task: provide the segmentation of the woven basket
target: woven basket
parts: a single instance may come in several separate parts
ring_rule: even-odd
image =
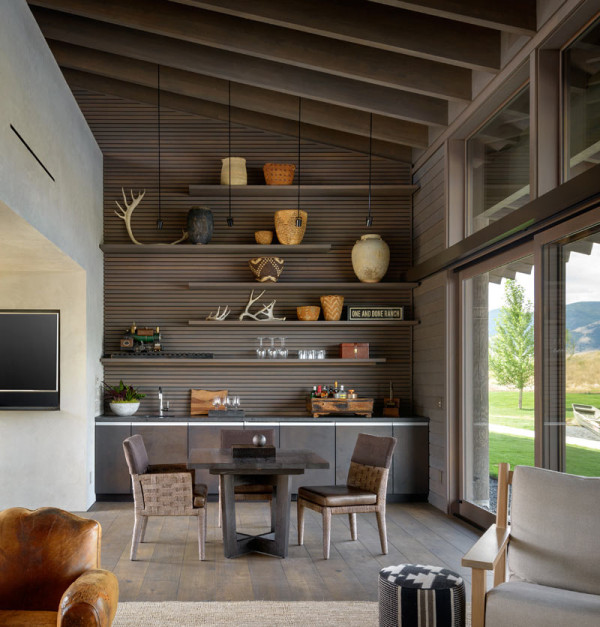
[[[273,232],[264,230],[262,231],[256,231],[254,234],[256,243],[262,245],[270,245],[273,240]]]
[[[305,234],[307,223],[307,212],[300,210],[300,216],[302,220],[302,226],[296,227],[296,220],[299,212],[295,209],[276,210],[274,218],[276,232],[280,244],[287,245],[295,245],[300,244]]]
[[[221,179],[220,180],[222,185],[246,185],[247,181],[246,162],[245,158],[239,157],[230,157],[222,159]],[[229,180],[231,174],[231,181]]]
[[[321,308],[318,306],[298,306],[297,309],[297,314],[298,320],[305,321],[314,321],[318,320],[320,313]]]
[[[344,301],[344,297],[339,295],[327,295],[319,297],[320,299],[323,310],[325,320],[330,321],[335,321],[340,320]]]
[[[263,168],[265,179],[267,185],[288,185],[292,184],[294,177],[295,165],[293,164],[266,163]]]

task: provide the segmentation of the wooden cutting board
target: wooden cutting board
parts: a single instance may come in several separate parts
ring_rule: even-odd
[[[208,415],[209,410],[214,409],[213,402],[216,397],[225,398],[229,392],[226,390],[217,390],[213,391],[207,390],[191,389],[191,408],[190,415]]]

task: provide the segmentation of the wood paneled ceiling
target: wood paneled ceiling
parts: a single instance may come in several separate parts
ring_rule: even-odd
[[[28,0],[31,9],[70,85],[148,103],[156,103],[158,65],[160,69],[161,105],[219,120],[227,120],[229,86],[231,82],[232,122],[292,136],[297,135],[298,97],[302,98],[302,137],[362,152],[369,151],[369,114],[373,114],[373,154],[411,163],[414,150],[423,150],[448,125],[450,104],[455,113],[471,101],[474,73],[497,74],[506,61],[501,54],[505,37],[532,36],[536,28],[536,0],[504,0],[500,3],[468,0]]]

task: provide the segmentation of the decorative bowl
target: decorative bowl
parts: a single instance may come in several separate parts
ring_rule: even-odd
[[[121,416],[130,416],[134,414],[138,410],[140,406],[140,401],[136,402],[111,402],[110,405],[111,411],[115,414]]]
[[[314,321],[318,320],[320,313],[321,308],[318,306],[298,306],[297,309],[297,314],[298,320],[305,321]]]
[[[264,230],[260,231],[256,231],[254,234],[255,238],[257,244],[268,245],[272,243],[274,234],[273,235],[273,231]]]
[[[344,301],[344,297],[339,295],[327,295],[319,297],[320,299],[323,310],[325,320],[330,321],[336,321],[340,320]]]
[[[269,281],[276,282],[283,271],[284,259],[277,257],[258,257],[249,260],[248,264],[257,281],[262,282]]]
[[[266,163],[263,168],[265,179],[267,185],[291,185],[294,178],[295,166],[294,164],[272,163]]]
[[[300,244],[305,234],[307,223],[307,213],[301,210],[298,212],[296,209],[285,209],[276,211],[274,216],[275,228],[279,242],[283,245],[296,245]],[[303,223],[300,227],[296,226],[296,220],[299,213]]]

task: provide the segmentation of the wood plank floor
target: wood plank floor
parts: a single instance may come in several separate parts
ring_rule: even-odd
[[[445,515],[428,504],[389,504],[387,514],[389,555],[381,555],[375,514],[358,515],[359,541],[351,542],[347,516],[333,516],[330,560],[323,560],[321,517],[306,509],[305,522],[305,546],[297,546],[296,508],[293,502],[288,559],[252,554],[227,560],[223,554],[221,531],[216,525],[217,503],[209,503],[206,560],[199,562],[195,517],[154,517],[149,519],[145,542],[139,546],[137,562],[130,562],[129,556],[133,519],[133,503],[97,503],[87,512],[78,514],[100,521],[102,528],[102,566],[115,572],[119,580],[121,601],[151,601],[334,600],[377,600],[378,571],[385,566],[402,563],[436,564],[460,572],[465,580],[470,599],[470,572],[459,565],[461,558],[481,533],[459,520]],[[260,534],[268,525],[269,510],[266,503],[237,503],[238,529]]]

